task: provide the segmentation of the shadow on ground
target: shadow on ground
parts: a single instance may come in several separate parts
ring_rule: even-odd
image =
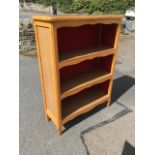
[[[135,147],[132,146],[129,142],[125,141],[122,153],[122,155],[135,155]]]
[[[112,97],[111,101],[111,105],[115,103],[119,97],[120,97],[135,84],[135,79],[129,76],[125,75],[125,76],[120,77],[114,80],[113,84]],[[89,112],[78,117],[73,120],[75,121],[71,121],[67,123],[64,125],[65,129],[64,129],[63,133],[67,131],[67,130],[80,122],[93,115],[101,110],[106,107],[106,104],[101,104],[103,105],[100,105],[95,108]]]
[[[114,80],[113,85],[112,95],[111,104],[112,104],[116,101],[127,91],[135,84],[135,79],[132,77],[126,75],[124,76],[123,76],[119,78]]]

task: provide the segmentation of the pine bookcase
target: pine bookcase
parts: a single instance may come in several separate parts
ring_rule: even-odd
[[[44,103],[44,111],[46,120],[52,120],[56,126],[58,134],[60,134],[62,130],[62,126],[69,121],[80,115],[89,111],[100,104],[107,104],[107,108],[110,103],[112,88],[115,62],[122,17],[118,15],[103,15],[99,16],[33,16],[33,21],[35,33],[37,50],[42,88]]]

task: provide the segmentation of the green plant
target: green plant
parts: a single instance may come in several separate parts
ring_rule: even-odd
[[[126,13],[125,12],[129,7],[134,6],[134,0],[102,0],[101,7],[101,11],[104,13],[111,13],[118,12],[122,14],[122,13]]]
[[[130,7],[135,5],[135,0],[20,0],[20,2],[24,2],[22,1],[29,2],[40,3],[46,6],[52,6],[55,10],[55,12],[57,8],[61,11],[65,13],[80,13],[97,14],[121,14],[125,13],[126,10]]]
[[[78,12],[79,10],[83,10],[84,8],[84,10],[88,8],[89,6],[89,2],[90,4],[89,0],[73,0],[72,7],[72,12]]]
[[[60,11],[67,13],[72,13],[73,11],[72,10],[73,0],[59,0],[58,7]]]
[[[100,0],[90,0],[89,11],[90,15],[91,14],[94,12],[100,12],[101,11],[101,7],[100,9],[102,1]]]

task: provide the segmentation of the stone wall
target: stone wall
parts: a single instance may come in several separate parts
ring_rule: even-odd
[[[35,45],[35,37],[32,23],[30,22],[23,23],[25,22],[21,23],[20,22],[19,29],[19,51],[22,52],[26,52],[34,50],[36,48]]]
[[[45,7],[44,5],[32,3],[19,3],[19,10],[22,11],[30,11],[45,12],[52,12],[52,7],[51,6],[49,7]]]

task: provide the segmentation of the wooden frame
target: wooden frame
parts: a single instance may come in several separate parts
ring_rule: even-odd
[[[116,54],[118,44],[120,29],[121,20],[122,16],[112,15],[104,15],[100,16],[34,16],[33,19],[36,41],[36,45],[37,49],[40,72],[41,83],[44,102],[44,109],[45,117],[47,121],[50,119],[53,121],[56,126],[58,134],[62,133],[61,132],[62,125],[80,115],[92,109],[98,105],[106,102],[108,107],[110,104],[111,94],[113,81],[115,64]],[[81,40],[82,47],[79,42],[75,32],[77,30],[79,34],[81,29],[85,34],[81,33],[85,39],[87,43],[90,48],[87,48]],[[67,39],[67,31],[70,36],[75,35],[74,40],[69,41],[64,43]],[[72,47],[74,50],[70,52],[60,52],[66,49],[71,49],[69,43],[72,42]],[[84,95],[88,96],[92,93],[93,98],[86,99]],[[76,41],[77,43],[79,49],[76,50]],[[111,47],[112,37],[114,40]],[[97,43],[94,37],[98,38]],[[104,96],[102,90],[106,92]],[[104,43],[109,46],[103,46]],[[109,71],[107,72],[103,71],[104,69]],[[74,82],[69,82],[70,79]],[[81,38],[78,33],[77,36]],[[110,65],[110,72],[108,69]],[[93,48],[90,46],[96,46]],[[95,65],[98,68],[94,68]],[[78,102],[75,106],[75,102]],[[79,101],[76,100],[78,97]],[[86,32],[88,28],[88,33]],[[95,96],[95,91],[97,92]],[[64,92],[61,90],[65,90]]]

